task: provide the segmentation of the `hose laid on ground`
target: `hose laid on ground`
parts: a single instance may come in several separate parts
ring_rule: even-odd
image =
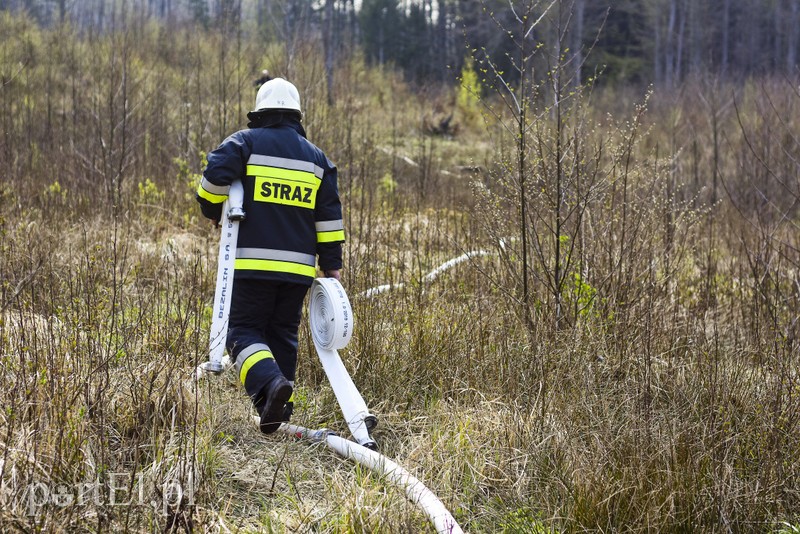
[[[349,428],[357,443],[344,439],[325,429],[311,430],[295,425],[284,424],[279,428],[282,432],[296,437],[325,442],[330,448],[343,457],[354,461],[382,475],[405,490],[408,499],[422,509],[433,523],[438,533],[461,533],[462,531],[452,516],[437,497],[421,482],[396,463],[375,451],[377,446],[368,433],[377,423],[377,419],[369,413],[365,403],[345,368],[337,352],[348,344],[352,336],[353,326],[353,312],[344,289],[338,281],[332,278],[315,279],[311,289],[309,315],[313,340],[320,359]]]
[[[483,250],[475,250],[464,253],[443,263],[428,273],[422,278],[422,282],[429,283],[436,279],[438,276],[447,270],[463,262],[471,259],[475,257],[491,255],[491,252]],[[381,285],[368,289],[357,295],[358,297],[369,298],[375,296],[393,289],[397,289],[401,288],[405,285],[402,281],[396,284],[387,284]]]
[[[376,452],[358,444],[340,437],[327,429],[312,430],[302,427],[285,423],[278,429],[282,432],[298,439],[306,439],[316,442],[324,442],[331,449],[341,456],[354,461],[385,477],[395,484],[403,488],[409,501],[418,506],[429,518],[439,534],[458,534],[463,532],[453,517],[436,495],[419,480],[395,462]]]
[[[369,435],[369,431],[377,425],[377,418],[370,413],[362,397],[344,366],[337,351],[345,347],[352,337],[353,325],[353,315],[349,300],[340,282],[333,278],[319,278],[314,280],[311,290],[309,309],[309,318],[314,344],[321,362],[352,435],[360,445],[374,449],[378,447]]]

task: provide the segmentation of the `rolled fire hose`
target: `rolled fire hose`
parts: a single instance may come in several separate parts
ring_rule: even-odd
[[[217,276],[214,299],[212,309],[213,314],[210,332],[209,355],[209,360],[199,365],[196,371],[196,379],[205,373],[220,374],[225,368],[224,359],[233,285],[236,252],[239,228],[240,222],[246,217],[243,209],[244,195],[242,181],[236,180],[230,186],[228,197],[224,202],[222,210],[221,231],[217,265]]]
[[[328,447],[341,456],[356,462],[385,477],[398,486],[403,488],[409,501],[415,504],[427,515],[434,526],[438,534],[458,534],[463,532],[453,517],[436,495],[419,480],[395,462],[376,452],[353,442],[342,438],[332,432],[325,429],[311,430],[298,426],[283,423],[279,430],[284,433],[299,439],[306,439],[317,442],[324,442]]]
[[[344,289],[338,280],[331,278],[319,278],[314,280],[310,294],[309,317],[314,344],[321,362],[352,435],[359,444],[372,449],[378,448],[368,433],[377,425],[377,418],[370,413],[362,397],[347,371],[337,351],[346,347],[352,337],[353,327],[353,315],[349,300]]]

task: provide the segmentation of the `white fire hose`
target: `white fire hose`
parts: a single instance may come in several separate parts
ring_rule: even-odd
[[[429,283],[433,281],[444,272],[457,265],[476,257],[492,255],[491,252],[483,250],[475,250],[466,252],[443,263],[427,274],[422,278],[422,282]],[[370,298],[381,294],[390,290],[402,288],[405,284],[402,282],[394,284],[386,284],[373,287],[358,294],[357,297]]]
[[[243,187],[241,181],[236,180],[231,184],[228,197],[224,202],[222,212],[220,246],[219,244],[217,277],[212,312],[212,321],[210,333],[209,354],[209,360],[201,364],[195,372],[198,379],[203,373],[220,374],[225,368],[223,361],[226,343],[227,333],[233,287],[236,249],[240,222],[246,217],[243,208]]]
[[[376,452],[358,444],[340,437],[327,429],[312,430],[302,427],[283,423],[279,430],[284,433],[299,439],[306,439],[316,442],[324,442],[328,447],[341,456],[354,461],[385,477],[390,481],[403,488],[409,501],[418,506],[428,517],[433,524],[438,534],[459,534],[463,532],[457,522],[436,495],[419,480],[395,462]]]
[[[353,315],[349,300],[341,284],[335,278],[319,278],[314,280],[311,290],[309,309],[309,318],[314,344],[321,362],[352,435],[359,444],[371,449],[378,448],[368,433],[377,425],[377,418],[370,413],[362,397],[347,371],[337,351],[346,347],[352,337],[353,327]]]
[[[376,452],[376,446],[369,433],[377,424],[377,419],[369,413],[364,401],[342,363],[337,350],[346,347],[352,337],[353,325],[353,313],[344,289],[338,281],[332,278],[315,279],[311,289],[309,316],[313,340],[321,362],[328,377],[351,433],[358,443],[347,440],[326,429],[312,430],[295,425],[281,424],[280,431],[293,437],[324,443],[342,457],[352,460],[384,476],[390,481],[403,488],[408,499],[422,510],[429,518],[439,534],[457,534],[463,532],[453,517],[438,498],[419,480],[395,462]]]

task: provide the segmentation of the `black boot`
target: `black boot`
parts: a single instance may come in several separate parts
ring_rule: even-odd
[[[279,428],[284,416],[285,405],[292,395],[293,389],[290,383],[281,375],[276,375],[262,390],[260,402],[255,403],[260,412],[260,429],[262,433],[269,434],[273,433]]]

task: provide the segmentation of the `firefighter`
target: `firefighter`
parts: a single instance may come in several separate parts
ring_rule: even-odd
[[[258,88],[268,81],[273,80],[267,69],[263,69],[259,77],[255,80],[253,85]]]
[[[232,134],[210,153],[197,194],[203,215],[218,224],[231,182],[242,180],[246,218],[240,224],[236,253],[234,281],[226,346],[242,383],[260,416],[260,430],[268,435],[291,417],[298,344],[298,331],[303,300],[317,273],[316,261],[326,277],[340,278],[344,232],[335,166],[318,147],[308,141],[303,127],[299,93],[294,85],[281,78],[274,78],[263,84],[258,91],[254,110],[248,113],[248,128]]]

